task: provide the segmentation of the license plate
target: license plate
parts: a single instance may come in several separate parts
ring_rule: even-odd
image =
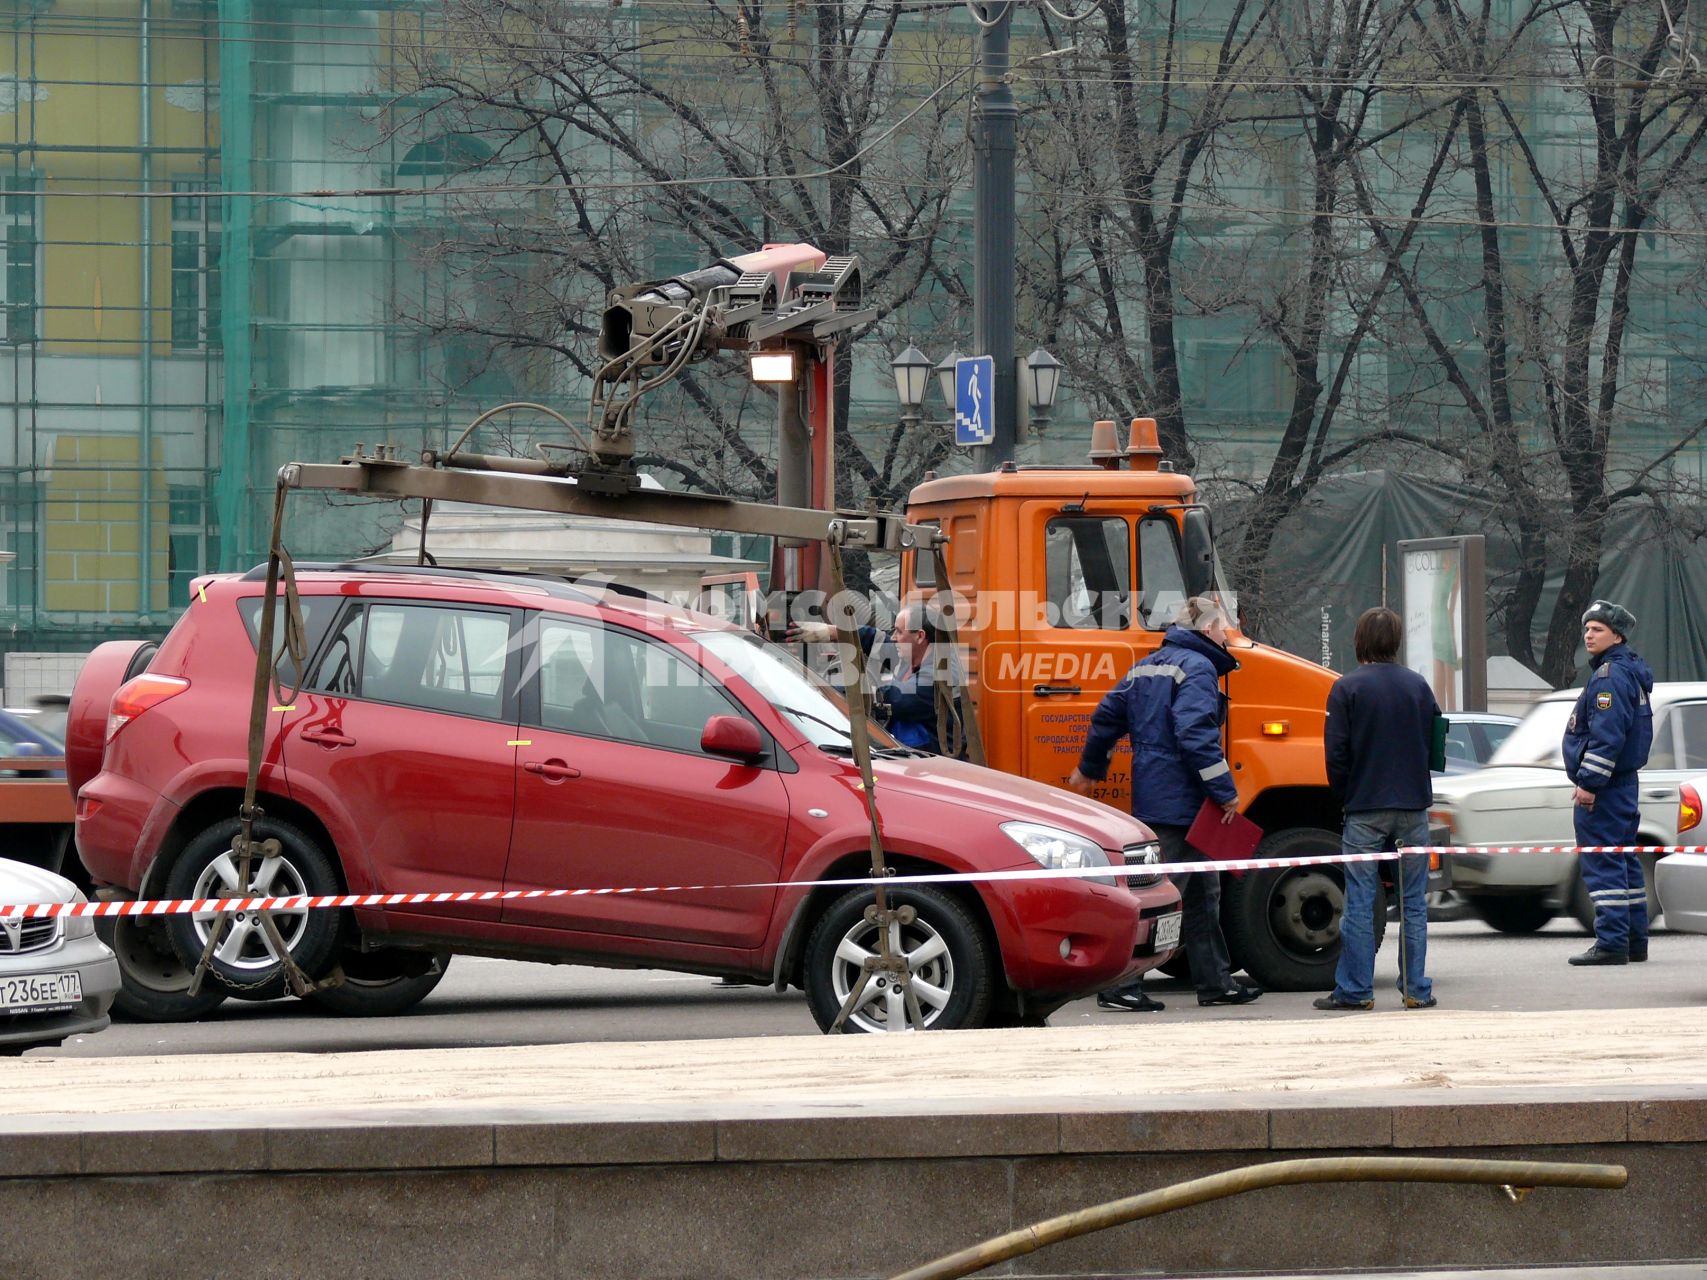
[[[1177,912],[1157,918],[1155,926],[1152,947],[1155,953],[1178,946],[1182,932],[1183,913]]]
[[[63,1010],[75,1007],[82,1000],[80,976],[76,971],[56,973],[0,977],[0,1013],[11,1014]]]

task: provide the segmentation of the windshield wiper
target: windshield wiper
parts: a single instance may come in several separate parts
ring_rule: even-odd
[[[884,746],[873,744],[870,748],[873,757],[888,759],[901,758],[932,757],[934,753],[920,749],[900,745],[894,746]],[[819,749],[829,754],[839,756],[850,757],[854,754],[851,744],[834,743],[830,744],[819,744]]]
[[[792,707],[781,704],[774,704],[783,712],[820,725],[848,738],[851,743],[851,729],[838,725],[814,714]]]

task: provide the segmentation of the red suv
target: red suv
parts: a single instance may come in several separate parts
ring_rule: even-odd
[[[263,583],[261,573],[206,578],[158,652],[137,642],[109,642],[92,654],[73,694],[67,752],[79,852],[95,884],[110,897],[526,890],[564,887],[792,885],[281,914],[275,918],[298,964],[316,978],[341,965],[346,980],[310,998],[339,1012],[398,1012],[425,996],[454,952],[625,967],[661,967],[804,987],[819,1026],[830,1026],[876,937],[864,914],[871,890],[805,883],[867,873],[870,837],[842,699],[784,652],[710,618],[636,595],[547,578],[449,570],[337,566],[302,569],[299,587],[310,656],[305,677],[286,659],[281,682],[302,690],[269,716],[261,780],[262,832],[283,846],[239,887],[230,850],[241,793]],[[901,747],[877,731],[878,796],[889,862],[902,873],[1110,865],[1107,878],[896,887],[891,897],[917,909],[903,936],[928,1026],[965,1027],[1040,1019],[1062,1003],[1164,962],[1179,941],[1179,895],[1156,871],[1127,872],[1158,857],[1152,834],[1138,821],[1059,789]],[[187,915],[124,922],[112,937],[126,979],[120,1007],[153,1020],[194,1017],[228,995],[264,999],[284,990],[279,960],[253,918],[238,917],[218,945],[208,980],[193,999],[186,990],[212,921]],[[873,985],[851,1023],[866,1031],[902,1024],[898,999]]]

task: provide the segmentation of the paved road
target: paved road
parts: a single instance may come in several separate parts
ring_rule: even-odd
[[[262,1051],[320,1052],[415,1047],[444,1047],[818,1034],[800,992],[778,995],[768,988],[722,987],[710,979],[664,972],[605,970],[457,957],[441,986],[413,1014],[393,1019],[341,1019],[318,1014],[294,999],[257,1003],[229,1001],[205,1022],[187,1025],[125,1024],[26,1056],[105,1056]],[[1648,965],[1601,969],[1569,968],[1565,961],[1588,942],[1572,923],[1557,920],[1535,936],[1508,938],[1474,921],[1435,925],[1431,931],[1430,967],[1442,1006],[1486,1011],[1707,1006],[1707,936],[1659,933]],[[1051,1019],[1052,1026],[1145,1021],[1355,1018],[1313,1011],[1309,994],[1271,993],[1253,1005],[1236,1008],[1199,1008],[1189,987],[1164,977],[1149,986],[1169,1007],[1160,1015],[1105,1012],[1088,999],[1065,1007]],[[1396,951],[1390,936],[1377,965],[1378,1004],[1395,1005]]]

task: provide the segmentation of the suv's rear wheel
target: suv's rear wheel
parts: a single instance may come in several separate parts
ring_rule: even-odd
[[[167,897],[179,899],[256,896],[329,895],[340,891],[330,860],[312,839],[292,825],[270,817],[254,824],[256,842],[277,838],[281,850],[275,857],[252,857],[247,884],[240,884],[232,843],[242,824],[234,818],[213,825],[192,840],[169,872],[165,886]],[[224,930],[209,965],[210,974],[229,994],[248,999],[270,999],[286,991],[283,967],[255,912],[238,912]],[[293,960],[311,978],[319,978],[329,969],[339,937],[338,916],[330,910],[273,911],[272,918]],[[180,958],[193,967],[204,950],[217,918],[215,913],[168,916],[171,941]]]
[[[990,1012],[996,972],[985,936],[965,907],[941,891],[926,887],[895,887],[885,895],[891,907],[911,906],[916,914],[911,924],[892,926],[890,948],[907,957],[912,985],[925,1029],[959,1029],[983,1026]],[[830,1031],[849,993],[858,982],[865,958],[878,952],[878,929],[864,917],[874,899],[871,889],[856,889],[836,900],[818,921],[806,944],[803,982],[815,1020],[824,1032]],[[846,1023],[846,1030],[866,1032],[900,1031],[910,1029],[903,996],[885,978],[873,977]]]
[[[449,963],[450,954],[394,949],[364,952],[351,947],[339,953],[339,962],[345,974],[342,984],[312,993],[307,1000],[326,1012],[343,1016],[390,1016],[402,1013],[420,1003],[439,984]]]
[[[215,982],[205,980],[196,996],[187,994],[194,968],[181,960],[168,937],[165,918],[117,917],[97,917],[96,932],[113,951],[118,962],[122,985],[113,1002],[114,1012],[140,1022],[181,1022],[199,1019],[223,1002],[227,993]]]

